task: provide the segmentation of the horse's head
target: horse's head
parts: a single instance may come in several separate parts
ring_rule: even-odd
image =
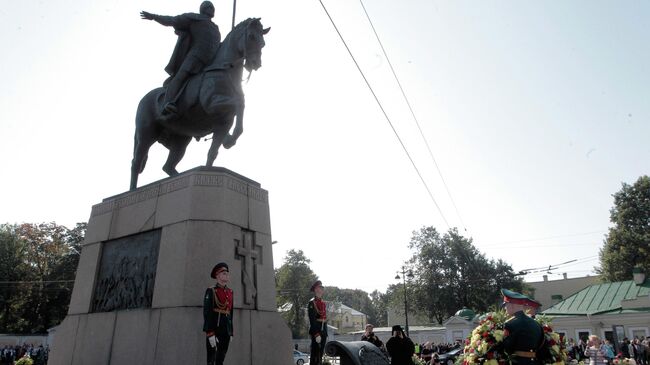
[[[261,57],[262,48],[265,46],[264,35],[269,32],[270,28],[264,29],[260,21],[260,18],[250,18],[241,23],[244,28],[242,29],[243,33],[238,42],[238,46],[239,50],[243,55],[245,61],[244,66],[249,72],[260,68],[262,64]]]
[[[256,70],[261,67],[261,49],[265,46],[264,36],[271,28],[263,28],[259,18],[248,18],[237,25],[224,39],[211,66],[213,69],[217,69],[243,65],[249,71]]]

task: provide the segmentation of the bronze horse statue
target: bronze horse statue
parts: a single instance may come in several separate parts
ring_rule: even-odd
[[[161,87],[152,90],[141,99],[137,109],[130,189],[136,189],[138,176],[145,168],[149,149],[155,142],[161,142],[169,151],[168,158],[162,169],[170,176],[177,175],[176,166],[181,160],[192,137],[200,138],[212,133],[212,141],[207,158],[206,166],[212,166],[221,145],[228,149],[233,146],[243,131],[243,116],[245,100],[241,84],[244,68],[250,72],[261,67],[261,50],[265,45],[264,36],[271,28],[264,29],[259,18],[250,18],[238,24],[226,37],[220,46],[212,63],[200,73],[190,78],[177,102],[179,112],[177,117],[170,120],[160,113],[164,98],[165,88]],[[236,116],[236,122],[232,134],[229,133]]]

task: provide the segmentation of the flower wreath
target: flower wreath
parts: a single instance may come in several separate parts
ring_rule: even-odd
[[[479,364],[486,365],[502,365],[511,364],[510,357],[508,354],[498,349],[497,344],[501,343],[508,334],[505,328],[505,324],[508,317],[505,311],[499,311],[486,314],[479,324],[465,341],[464,354],[459,357],[458,364],[467,365]],[[551,319],[544,315],[538,315],[534,318],[542,327],[544,335],[544,343],[543,348],[538,351],[546,354],[543,364],[564,365],[567,359],[567,353],[565,348],[558,333],[554,332],[551,326]]]

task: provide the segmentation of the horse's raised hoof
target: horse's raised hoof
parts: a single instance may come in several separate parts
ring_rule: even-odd
[[[177,170],[175,169],[170,169],[163,167],[163,171],[169,175],[170,176],[174,176],[179,174]]]
[[[231,148],[232,147],[236,144],[236,140],[230,135],[227,135],[224,139],[222,143],[223,147],[227,149]]]

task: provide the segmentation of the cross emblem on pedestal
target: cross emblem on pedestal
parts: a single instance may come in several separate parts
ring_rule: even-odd
[[[261,254],[254,241],[254,232],[242,230],[242,240],[236,240],[236,255],[242,262],[242,283],[244,295],[243,299],[245,305],[256,305],[255,299],[257,295],[256,286],[256,270],[255,266],[259,263]]]

